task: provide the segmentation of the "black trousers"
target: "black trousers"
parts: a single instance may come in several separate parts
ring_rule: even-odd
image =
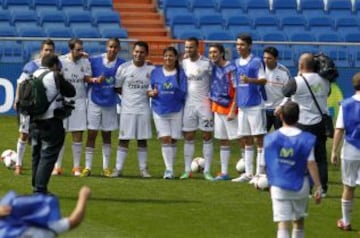
[[[266,123],[267,131],[269,132],[272,126],[274,126],[274,129],[278,129],[282,126],[282,122],[281,122],[280,118],[274,115],[274,110],[266,110]]]
[[[325,135],[325,129],[324,125],[321,121],[320,123],[312,125],[307,125],[299,124],[298,122],[298,128],[311,133],[316,136],[315,148],[314,149],[315,159],[317,163],[320,179],[322,186],[323,191],[326,193],[328,189],[328,164],[327,160],[326,141],[327,137]]]
[[[32,185],[34,193],[47,193],[48,191],[47,186],[51,176],[52,171],[57,160],[58,155],[64,142],[65,135],[65,131],[63,127],[63,120],[55,118],[50,119],[33,121],[31,124],[30,131],[32,147]]]

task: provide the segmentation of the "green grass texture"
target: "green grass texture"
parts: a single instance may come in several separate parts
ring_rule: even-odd
[[[100,133],[97,139],[94,159],[93,176],[84,178],[74,177],[71,173],[72,166],[71,135],[67,134],[66,141],[65,156],[63,161],[64,175],[51,177],[48,189],[59,197],[63,216],[69,215],[76,202],[78,191],[81,186],[86,185],[92,189],[92,195],[89,202],[84,222],[76,229],[61,236],[79,238],[217,238],[263,238],[276,237],[276,225],[272,220],[272,211],[270,197],[268,192],[256,190],[252,185],[225,181],[212,182],[204,180],[202,174],[195,174],[194,178],[186,181],[177,179],[183,171],[183,141],[179,140],[177,158],[175,166],[176,180],[163,180],[164,165],[161,154],[160,144],[153,133],[154,139],[148,141],[148,162],[149,170],[153,177],[149,179],[140,178],[139,175],[135,140],[130,143],[129,153],[123,171],[123,177],[117,178],[102,178],[101,139]],[[319,206],[311,200],[309,204],[309,215],[305,220],[305,238],[319,238],[360,237],[360,210],[358,198],[354,199],[355,203],[352,215],[352,223],[353,231],[345,232],[338,230],[336,226],[336,220],[341,217],[341,195],[342,189],[340,169],[329,164],[329,188],[328,195]],[[24,174],[20,176],[14,176],[12,171],[0,165],[0,197],[11,189],[20,194],[31,194],[31,148],[27,145],[24,161]],[[16,117],[0,115],[0,152],[9,149],[16,150],[16,144],[18,136],[18,129]],[[232,146],[232,152],[229,170],[231,178],[239,175],[235,169],[235,165],[240,156],[239,146],[234,142]],[[214,139],[214,155],[212,169],[213,176],[220,170],[219,153],[219,144]],[[115,165],[118,130],[113,132],[111,166]],[[202,144],[198,133],[195,156],[201,156]],[[84,166],[84,146],[81,165]],[[328,154],[330,150],[331,140],[328,140]],[[86,132],[83,139],[85,146]]]

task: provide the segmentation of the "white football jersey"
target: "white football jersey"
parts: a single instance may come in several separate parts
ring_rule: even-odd
[[[84,77],[86,76],[90,76],[92,75],[91,66],[89,60],[86,58],[82,58],[75,62],[73,61],[69,58],[69,54],[67,54],[59,57],[60,60],[62,65],[61,71],[65,79],[66,80],[70,82],[75,87],[76,91],[76,95],[73,99],[85,99],[86,97],[86,84],[84,81]]]
[[[209,105],[209,97],[210,83],[212,71],[212,66],[210,60],[203,56],[200,56],[198,60],[192,61],[188,58],[184,59],[182,63],[183,68],[187,77],[187,87],[188,91],[187,92],[186,105],[189,106],[189,105],[194,106],[205,105],[203,104]]]
[[[117,70],[116,77],[115,88],[122,88],[121,113],[136,114],[145,114],[150,113],[150,108],[149,99],[147,93],[150,83],[150,75],[155,66],[145,64],[140,67],[134,65],[132,60],[126,62],[119,66]]]

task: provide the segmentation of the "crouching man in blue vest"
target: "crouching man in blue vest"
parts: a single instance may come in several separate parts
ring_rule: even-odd
[[[315,161],[314,154],[315,136],[307,132],[301,130],[295,127],[299,117],[299,107],[297,103],[289,101],[281,107],[280,118],[283,124],[281,128],[265,136],[264,145],[264,151],[266,166],[266,170],[270,187],[270,191],[273,211],[273,219],[278,225],[277,238],[304,238],[304,219],[307,214],[310,186],[313,182],[315,188],[313,196],[317,205],[321,200],[322,189],[319,177],[317,165]],[[292,222],[292,233],[290,237],[290,226]]]

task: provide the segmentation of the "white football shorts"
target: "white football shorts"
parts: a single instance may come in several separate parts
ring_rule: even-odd
[[[152,137],[151,118],[151,114],[129,114],[121,113],[120,116],[119,135],[119,139],[122,140],[128,140],[132,139],[141,140],[151,139]]]
[[[87,111],[87,119],[88,121],[87,128],[91,130],[112,131],[116,129],[118,129],[118,116],[117,112],[116,105],[107,107],[97,105],[90,100],[89,101]]]

